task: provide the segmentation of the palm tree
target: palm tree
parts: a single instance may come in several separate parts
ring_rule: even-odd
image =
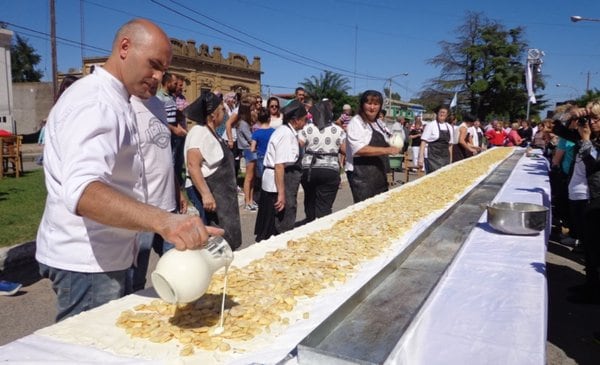
[[[348,95],[348,91],[351,89],[349,79],[346,77],[331,71],[326,70],[320,76],[311,76],[310,78],[306,78],[299,84],[304,88],[307,95],[315,102],[317,102],[325,98],[329,99],[332,103],[334,107],[334,113],[341,111],[342,105],[346,103],[353,104],[353,98]]]

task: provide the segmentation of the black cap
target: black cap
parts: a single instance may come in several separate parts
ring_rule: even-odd
[[[293,119],[298,119],[308,114],[307,112],[303,103],[302,103],[297,100],[293,100],[280,110],[284,116],[284,122],[287,123]]]
[[[217,108],[222,102],[222,96],[219,96],[211,92],[208,92],[203,94],[183,110],[183,114],[188,118],[198,123],[202,124],[206,123],[207,116],[217,109]]]

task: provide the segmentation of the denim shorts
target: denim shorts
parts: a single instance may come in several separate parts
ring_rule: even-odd
[[[243,156],[247,163],[248,162],[252,162],[256,160],[257,159],[257,155],[256,152],[251,152],[251,150],[249,149],[244,149],[243,152]]]

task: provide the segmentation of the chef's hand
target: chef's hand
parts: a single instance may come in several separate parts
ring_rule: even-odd
[[[198,216],[183,215],[173,214],[169,213],[163,221],[163,226],[158,232],[165,240],[174,244],[176,249],[181,250],[203,248],[206,244],[209,236],[209,232],[201,220]],[[211,231],[216,233],[214,226]]]
[[[418,160],[418,165],[419,169],[422,169],[424,166],[424,159],[420,158]]]
[[[234,145],[234,141],[229,141],[227,142],[228,144],[229,149],[233,149]]]
[[[214,198],[212,194],[208,193],[210,194],[206,194],[206,196],[202,196],[203,206],[206,211],[211,212],[215,211],[217,206]]]
[[[278,193],[277,199],[274,205],[275,209],[279,212],[283,210],[285,207],[285,194],[283,193]]]

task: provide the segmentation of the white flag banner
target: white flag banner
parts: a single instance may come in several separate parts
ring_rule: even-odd
[[[526,68],[526,84],[527,92],[529,100],[530,103],[535,104],[537,103],[534,91],[533,90],[533,81],[532,66],[530,62],[528,60]]]
[[[452,100],[451,99],[450,108],[453,108],[457,106],[457,92],[455,92],[455,93]]]

